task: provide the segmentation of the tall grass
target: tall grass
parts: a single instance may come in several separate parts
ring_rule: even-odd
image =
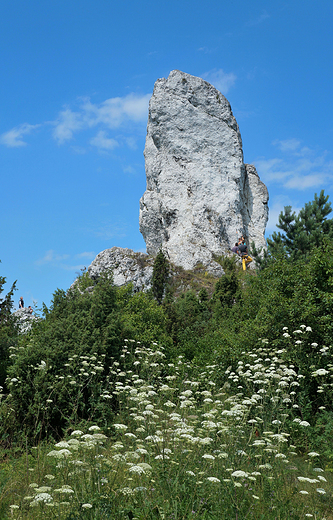
[[[114,362],[112,378],[100,394],[107,403],[116,398],[119,404],[117,421],[102,428],[94,424],[73,428],[67,438],[51,447],[39,445],[22,459],[20,469],[16,474],[11,474],[2,491],[2,501],[6,506],[4,518],[27,519],[93,520],[120,519],[140,520],[149,519],[237,519],[332,519],[332,481],[326,471],[320,453],[310,450],[310,423],[303,418],[299,395],[303,374],[297,373],[293,364],[286,363],[285,348],[272,348],[265,340],[260,340],[255,351],[243,354],[236,367],[207,366],[203,369],[183,360],[182,355],[173,363],[166,362],[163,350],[155,343],[149,348],[133,341],[126,341],[121,354],[122,366]],[[326,375],[313,369],[313,380]],[[290,334],[282,340],[289,341]],[[301,333],[306,336],[305,326]]]

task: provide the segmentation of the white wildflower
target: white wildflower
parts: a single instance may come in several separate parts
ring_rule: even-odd
[[[234,471],[231,475],[231,476],[236,477],[244,477],[244,478],[248,477],[248,473],[245,472],[241,470],[238,470]]]
[[[88,429],[88,431],[96,431],[101,430],[99,429],[101,428],[96,425],[92,425],[94,426],[90,426]]]
[[[210,460],[215,460],[215,457],[213,455],[209,454],[204,454],[202,457],[202,458]]]
[[[141,474],[145,474],[145,469],[138,465],[134,465],[129,468],[129,472],[141,475]]]
[[[128,426],[127,426],[123,424],[113,424],[114,428],[117,430],[123,431],[128,429]]]
[[[52,496],[48,493],[40,493],[36,495],[35,496],[33,502],[30,503],[30,506],[34,506],[35,505],[39,502],[46,503],[52,502],[53,500]]]
[[[70,448],[70,444],[69,446],[68,442],[65,441],[61,441],[56,444],[55,443],[55,447],[60,448]]]

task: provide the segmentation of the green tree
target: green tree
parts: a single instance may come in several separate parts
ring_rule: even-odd
[[[16,288],[16,280],[12,285],[8,293],[4,297],[0,297],[0,386],[4,386],[9,358],[9,349],[17,344],[17,337],[18,335],[14,317],[11,312],[13,307],[13,295]],[[6,278],[0,275],[0,295],[4,292],[4,286],[6,282]]]
[[[160,305],[162,302],[164,293],[169,276],[169,263],[161,248],[155,259],[153,267],[152,285],[152,289],[153,295],[156,300]]]
[[[96,420],[101,422],[113,413],[113,401],[103,401],[101,389],[106,383],[115,360],[119,360],[124,337],[117,300],[117,291],[109,273],[104,273],[99,279],[92,292],[80,292],[77,287],[67,292],[58,289],[54,294],[51,306],[45,313],[45,319],[39,321],[30,333],[20,337],[19,346],[8,368],[8,383],[10,387],[10,393],[5,401],[12,411],[14,426],[10,433],[12,439],[23,431],[32,439],[49,435],[61,436],[65,428],[82,420]],[[102,359],[103,369],[99,370],[98,363]],[[83,360],[90,366],[84,371]],[[51,400],[52,406],[46,404]],[[76,381],[71,385],[70,380]]]
[[[214,292],[212,298],[213,302],[220,301],[222,308],[231,307],[240,299],[241,295],[241,286],[239,278],[240,274],[239,266],[236,263],[236,257],[235,255],[231,257],[225,257],[221,260],[221,264],[224,269],[225,273],[216,283]]]
[[[325,196],[323,189],[319,196],[315,193],[314,200],[305,204],[298,214],[293,211],[291,206],[286,206],[279,216],[279,222],[276,226],[284,232],[274,232],[271,237],[267,239],[269,254],[274,257],[284,254],[292,260],[308,257],[314,247],[319,247],[323,242],[324,237],[333,238],[333,219],[327,219],[332,210],[330,201],[328,202],[329,196]]]

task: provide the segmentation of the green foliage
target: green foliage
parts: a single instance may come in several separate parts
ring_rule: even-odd
[[[214,303],[219,301],[224,312],[226,308],[231,308],[235,303],[240,301],[241,295],[240,270],[236,263],[237,260],[234,255],[231,257],[224,257],[221,262],[221,264],[225,271],[225,275],[220,277],[216,284],[212,299]]]
[[[206,292],[201,293],[199,297],[192,291],[187,291],[173,302],[165,304],[165,311],[168,317],[167,326],[167,331],[171,337],[174,348],[174,353],[185,353],[188,359],[192,359],[195,355],[198,348],[198,343],[201,337],[205,334],[211,318],[211,312],[208,299],[205,299]]]
[[[107,393],[117,371],[123,368],[127,359],[121,352],[124,338],[137,341],[144,346],[157,342],[165,348],[166,361],[172,365],[180,354],[200,367],[207,364],[226,366],[237,364],[245,353],[257,347],[258,337],[283,350],[285,363],[292,364],[304,377],[298,399],[304,416],[311,420],[312,436],[324,439],[323,424],[330,428],[330,408],[323,396],[331,396],[331,388],[322,380],[323,394],[312,374],[315,370],[327,369],[333,333],[333,256],[331,252],[330,223],[326,218],[330,209],[326,197],[322,194],[314,199],[318,207],[316,213],[313,206],[306,206],[301,216],[308,226],[314,213],[324,229],[318,247],[308,242],[309,251],[303,248],[301,256],[291,251],[281,237],[281,251],[273,256],[268,254],[265,269],[243,273],[234,256],[215,258],[223,266],[225,273],[216,283],[212,298],[212,282],[201,268],[194,272],[177,271],[177,294],[173,283],[167,278],[169,271],[168,263],[162,252],[157,255],[154,266],[155,293],[134,293],[132,285],[116,289],[107,273],[94,283],[85,272],[80,276],[74,288],[67,293],[58,289],[54,294],[50,309],[44,308],[44,317],[30,332],[19,339],[9,310],[6,319],[1,322],[0,340],[5,342],[3,370],[3,380],[7,376],[5,394],[0,409],[0,433],[3,443],[14,442],[22,433],[30,440],[51,436],[58,437],[74,423],[97,421],[99,425],[106,426],[119,406],[118,397]],[[291,334],[301,326],[311,327],[310,340],[305,344]],[[290,337],[281,341],[280,334],[285,326]],[[323,422],[322,405],[327,407],[327,423]],[[299,438],[299,444],[314,442],[308,438]],[[322,345],[323,356],[311,344]],[[0,279],[1,289],[5,279]],[[179,294],[180,285],[184,290]]]
[[[66,434],[63,441],[54,445],[40,445],[20,458],[3,490],[4,518],[14,517],[18,520],[76,519],[107,520],[171,518],[177,520],[195,518],[217,520],[221,518],[276,519],[331,518],[333,481],[322,449],[314,450],[310,440],[315,427],[303,419],[303,374],[296,371],[290,360],[287,348],[290,338],[300,337],[307,346],[310,331],[303,328],[292,336],[275,337],[275,348],[264,339],[257,342],[256,348],[248,352],[243,352],[231,366],[220,364],[197,365],[179,356],[171,363],[167,363],[163,349],[156,345],[148,347],[133,341],[124,341],[122,353],[126,361],[121,369],[115,366],[115,376],[109,385],[109,392],[117,396],[119,404],[117,416],[102,430],[96,425],[83,425]],[[329,424],[328,413],[323,411],[323,424]],[[325,358],[319,348],[314,356]]]
[[[243,293],[244,303],[250,327],[256,329],[257,335],[269,338],[276,334],[286,325],[291,331],[296,328],[300,322],[312,328],[315,342],[330,344],[333,330],[331,320],[333,309],[333,260],[330,243],[324,240],[322,246],[313,250],[306,260],[302,259],[292,262],[286,257],[278,259],[255,277],[247,278],[247,290]]]
[[[153,267],[152,285],[152,289],[153,295],[159,304],[161,304],[169,275],[170,268],[169,267],[169,263],[165,255],[161,249],[160,250],[155,259]]]
[[[122,336],[122,328],[117,307],[116,290],[109,275],[105,274],[99,279],[92,294],[86,293],[81,294],[75,288],[66,295],[61,289],[55,292],[50,310],[46,314],[45,319],[36,325],[31,333],[21,338],[19,346],[16,350],[8,371],[7,383],[11,392],[4,405],[13,408],[15,415],[15,431],[11,431],[13,441],[17,434],[24,432],[31,438],[40,438],[46,435],[59,436],[74,421],[98,419],[102,421],[113,411],[109,403],[104,403],[101,390],[107,383],[109,376],[109,369],[114,359],[118,359]],[[4,417],[3,428],[13,429],[13,418],[10,423]],[[101,360],[106,368],[101,371],[98,367]]]
[[[314,247],[319,247],[323,242],[324,237],[329,238],[332,242],[333,236],[333,219],[327,219],[327,216],[332,212],[331,203],[327,201],[329,197],[324,195],[323,189],[318,197],[316,193],[313,201],[306,203],[297,216],[292,210],[291,206],[286,206],[279,216],[279,224],[276,226],[284,232],[273,233],[271,238],[267,238],[269,253],[274,257],[279,256],[282,254],[286,255],[292,260],[296,260],[301,258],[305,258],[310,254]]]
[[[16,282],[14,282],[11,287],[8,293],[3,296],[5,297],[0,297],[0,386],[4,386],[11,348],[16,347],[17,341],[18,333],[14,318],[11,313],[13,306],[13,295],[16,288]],[[4,291],[4,286],[7,278],[0,276],[0,296]]]
[[[170,342],[166,332],[167,319],[163,307],[156,302],[150,294],[141,292],[133,294],[131,283],[127,287],[123,287],[117,290],[118,305],[121,310],[121,321],[123,329],[123,333],[126,337],[148,344],[159,341],[158,342],[166,347]]]

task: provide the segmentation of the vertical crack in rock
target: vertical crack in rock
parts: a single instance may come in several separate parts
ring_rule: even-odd
[[[229,103],[219,91],[202,79],[174,69],[167,79],[157,79],[153,94],[150,100],[146,142],[144,154],[146,167],[147,189],[140,201],[140,230],[145,240],[148,254],[156,255],[161,246],[173,263],[187,269],[192,269],[200,262],[215,272],[217,267],[213,259],[214,255],[224,254],[232,247],[239,236],[243,234],[249,244],[254,241],[257,247],[266,247],[264,233],[268,218],[268,195],[267,188],[260,179],[253,165],[244,164],[241,136]]]

